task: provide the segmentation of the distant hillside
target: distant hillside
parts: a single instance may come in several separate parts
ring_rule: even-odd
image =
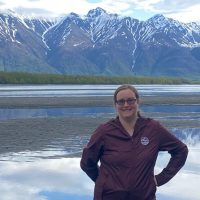
[[[94,76],[72,75],[68,75],[46,74],[34,74],[19,72],[0,72],[0,84],[193,84],[195,83],[182,78],[162,77],[148,77],[118,76]]]

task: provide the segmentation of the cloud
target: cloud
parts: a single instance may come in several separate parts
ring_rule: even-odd
[[[192,7],[200,4],[199,0],[192,0],[194,1],[186,0],[162,0],[164,1],[160,1],[154,4],[154,9],[159,10],[160,10],[166,13],[169,12],[176,12],[174,13],[185,10],[186,8],[186,10],[190,7]]]
[[[74,12],[80,15],[87,15],[88,11],[97,7],[101,7],[107,11],[111,13],[116,13],[122,15],[130,16],[136,18],[140,20],[145,20],[151,17],[155,14],[163,14],[167,17],[170,17],[182,21],[186,22],[195,21],[200,21],[200,17],[199,12],[200,8],[200,4],[199,0],[195,0],[191,1],[187,0],[129,0],[77,0],[73,1],[67,0],[59,0],[53,1],[49,4],[49,0],[0,0],[1,9],[11,9],[15,11],[20,11],[20,13],[25,14],[30,11],[31,14],[35,13],[36,17],[38,15],[53,17],[57,17],[69,14],[70,12]]]
[[[56,17],[54,13],[54,12],[44,9],[40,8],[32,8],[20,7],[16,7],[15,9],[15,13],[16,12],[22,15],[29,16],[38,17],[36,16],[41,17]]]
[[[0,2],[0,6],[6,5],[5,4],[5,3],[1,1]]]
[[[55,195],[59,196],[65,195],[68,200],[72,195],[83,196],[90,196],[92,198],[94,184],[80,168],[80,158],[63,158],[61,159],[39,159],[32,162],[14,162],[8,161],[0,162],[0,189],[1,199],[4,200],[12,199],[19,200],[23,199],[30,200],[46,200],[45,195],[52,195],[50,199]],[[195,151],[196,147],[192,150],[191,148],[187,164],[170,182],[163,186],[158,188],[158,194],[164,196],[168,199],[180,199],[197,200],[199,196],[198,186],[200,183],[200,176],[198,167],[200,163],[196,158],[199,156],[199,152]],[[169,157],[167,153],[162,153],[159,157],[157,165],[157,170],[161,170],[167,164]],[[182,191],[187,191],[187,193],[183,193]]]
[[[138,2],[137,6],[145,11],[150,11],[154,13],[158,13],[163,14],[167,17],[174,18],[172,19],[178,20],[184,22],[189,22],[200,21],[199,8],[200,10],[200,4],[199,0],[189,1],[191,0],[162,0],[164,1],[158,0],[150,0],[148,1],[142,1]]]
[[[185,22],[199,21],[200,19],[199,11],[200,9],[200,4],[199,0],[190,1],[188,0],[162,0],[164,1],[158,0],[125,0],[127,1],[119,0],[112,1],[110,0],[105,0],[101,2],[100,6],[109,11],[118,13],[123,15],[138,16],[139,19],[145,16],[144,20],[145,19],[149,18],[153,15],[158,14],[163,14],[167,17],[171,17],[171,18]]]
[[[44,200],[45,198],[40,195],[46,191],[52,192],[65,193],[67,198],[67,194],[85,195],[92,194],[93,190],[93,183],[80,169],[79,162],[80,164],[80,158],[62,158],[64,159],[46,160],[42,160],[35,162],[5,162],[1,163],[0,168],[4,171],[0,175],[1,182],[0,183],[0,187],[1,199],[5,200],[10,199],[21,200],[19,199],[34,200]]]
[[[199,12],[200,8],[200,4],[198,5],[194,5],[196,6],[189,7],[186,9],[180,10],[179,12],[175,11],[174,12],[172,11],[167,13],[166,16],[182,22],[200,22],[200,17]]]
[[[200,194],[198,189],[197,188],[200,183],[200,172],[199,174],[200,168],[200,161],[195,158],[199,157],[199,153],[198,149],[197,151],[195,150],[200,148],[200,144],[198,143],[189,150],[189,154],[186,163],[179,173],[169,182],[163,186],[156,189],[158,189],[158,193],[169,197],[166,199],[181,199],[194,200],[198,200]],[[164,168],[162,167],[167,165],[170,158],[169,154],[165,153],[160,153],[156,165],[155,174],[157,174]],[[183,191],[187,191],[187,193],[181,192]]]

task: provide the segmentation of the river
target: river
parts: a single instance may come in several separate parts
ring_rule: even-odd
[[[94,106],[92,107],[73,107],[69,108],[65,107],[13,108],[0,108],[0,138],[2,142],[0,149],[0,186],[1,200],[92,200],[92,196],[94,184],[89,179],[80,169],[79,165],[82,148],[87,143],[90,133],[80,134],[76,132],[79,129],[67,129],[62,130],[62,122],[56,130],[62,131],[66,134],[55,133],[53,137],[39,128],[33,127],[32,133],[36,136],[31,138],[29,134],[31,127],[26,125],[31,121],[36,122],[41,119],[48,120],[47,124],[62,120],[74,123],[73,125],[78,126],[80,118],[95,120],[106,117],[112,117],[116,114],[113,107],[108,106],[102,107]],[[144,113],[164,122],[173,134],[174,134],[187,144],[189,148],[189,155],[185,165],[173,180],[157,189],[157,200],[200,200],[200,192],[198,187],[200,184],[200,160],[198,159],[200,155],[200,101],[199,104],[163,105],[144,105],[140,107]],[[112,85],[38,85],[0,85],[0,97],[50,97],[54,96],[58,97],[65,96],[75,97],[88,96],[111,96],[117,86]],[[200,95],[200,85],[137,85],[139,92],[143,97],[148,96],[166,96],[170,95],[187,96],[191,96]],[[160,153],[156,164],[155,173],[158,173],[166,164],[169,158],[168,154]],[[23,135],[19,132],[17,126],[22,127],[21,131]],[[6,126],[9,131],[3,131]],[[87,131],[87,124],[84,131]],[[29,122],[21,125],[25,121]]]

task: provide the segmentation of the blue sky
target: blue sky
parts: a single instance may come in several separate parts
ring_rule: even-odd
[[[200,7],[200,0],[58,0],[54,1],[46,0],[0,0],[0,10],[5,10],[9,9],[21,14],[26,15],[38,16],[47,17],[56,17],[66,15],[72,12],[82,15],[86,15],[89,10],[98,7],[105,9],[109,13],[116,13],[125,16],[130,16],[137,19],[141,20],[145,20],[151,17],[156,14],[162,14],[167,17],[184,22],[191,22],[200,21],[200,17],[199,13]]]

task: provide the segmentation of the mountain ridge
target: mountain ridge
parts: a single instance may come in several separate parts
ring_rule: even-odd
[[[123,76],[127,75],[158,76],[172,76],[193,78],[200,76],[200,61],[199,57],[200,47],[200,24],[194,22],[190,23],[183,23],[160,15],[156,15],[145,21],[141,21],[130,17],[123,17],[117,14],[110,14],[101,8],[97,8],[90,11],[83,17],[75,13],[71,13],[59,20],[36,19],[24,18],[13,15],[0,14],[0,71],[18,71],[42,73],[51,73],[79,75],[100,75]]]

